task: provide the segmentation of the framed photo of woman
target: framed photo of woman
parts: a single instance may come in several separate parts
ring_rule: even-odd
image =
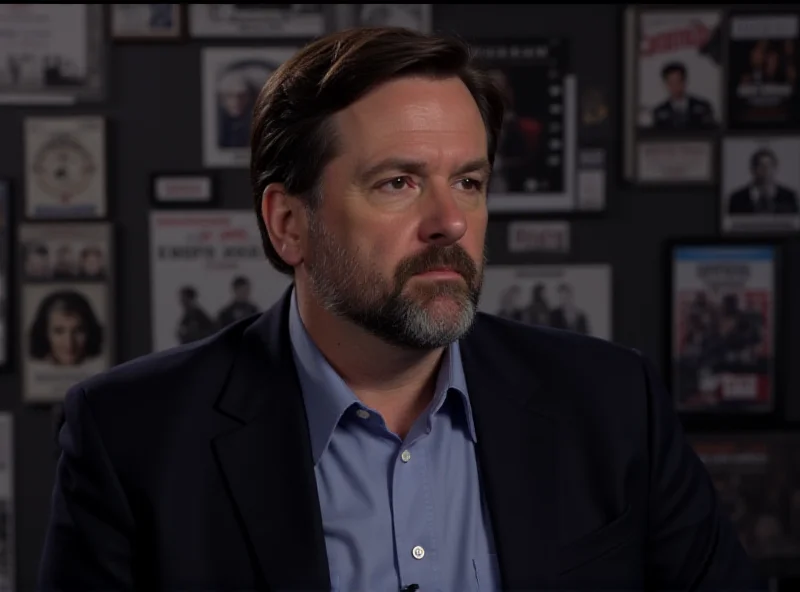
[[[60,401],[72,385],[112,366],[114,357],[113,296],[112,285],[114,261],[111,224],[105,222],[71,223],[31,223],[22,225],[19,232],[20,258],[20,338],[23,381],[23,400],[29,403],[51,403]]]

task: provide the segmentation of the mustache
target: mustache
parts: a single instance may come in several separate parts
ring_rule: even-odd
[[[412,276],[439,269],[446,268],[462,275],[469,286],[474,285],[479,273],[477,265],[467,252],[459,245],[452,245],[445,247],[433,246],[418,254],[404,259],[398,266],[395,274],[396,286],[403,286]]]

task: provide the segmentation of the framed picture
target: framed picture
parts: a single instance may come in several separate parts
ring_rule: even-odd
[[[484,286],[479,305],[479,309],[487,313],[529,324],[568,330],[605,339],[612,339],[612,304],[611,267],[606,264],[573,264],[549,265],[488,265],[485,270]]]
[[[762,241],[677,241],[668,245],[670,297],[669,312],[669,375],[677,409],[683,413],[744,414],[762,414],[774,411],[776,395],[776,364],[780,319],[778,313],[779,247]]]
[[[471,47],[476,57],[502,87],[506,96],[507,110],[499,140],[490,190],[489,210],[493,212],[574,211],[578,205],[574,189],[576,173],[577,133],[577,101],[575,79],[568,71],[569,57],[567,42],[562,39],[489,40],[479,39],[472,42]]]
[[[11,412],[0,412],[0,591],[12,591],[16,589],[15,583],[17,579],[16,568],[17,551],[16,538],[16,523],[15,519],[16,511],[15,494],[15,450],[14,417]]]
[[[722,149],[723,173],[720,188],[721,227],[723,232],[744,234],[757,232],[763,234],[800,231],[800,171],[797,166],[800,161],[800,136],[756,137],[725,137]]]
[[[207,47],[202,50],[202,118],[204,167],[245,168],[249,166],[250,148],[250,129],[252,114],[256,99],[266,81],[279,66],[296,52],[296,47],[239,47],[231,48]]]
[[[115,272],[112,227],[108,222],[23,223],[19,228],[20,264],[20,338],[23,381],[23,401],[30,403],[50,403],[61,400],[72,385],[108,368],[114,363],[115,350],[113,277]]]
[[[103,218],[107,216],[107,196],[105,120],[98,116],[77,116],[73,117],[27,117],[24,122],[25,162],[25,216],[30,219],[82,219]]]
[[[106,88],[106,34],[104,6],[100,4],[53,4],[25,3],[21,4],[0,4],[0,39],[4,40],[0,48],[0,104],[54,105],[103,100]]]
[[[630,181],[645,184],[711,184],[715,177],[715,141],[722,122],[723,108],[721,27],[723,14],[720,9],[695,6],[689,8],[629,7],[625,14],[626,62],[625,123],[625,176]]]
[[[116,41],[159,41],[180,40],[184,38],[185,30],[183,5],[179,4],[110,4],[110,16],[111,36]]]
[[[151,178],[151,202],[154,207],[163,208],[186,208],[199,207],[206,208],[217,203],[216,185],[214,175],[207,173],[169,172],[154,173]]]
[[[10,365],[11,353],[11,291],[11,230],[13,226],[11,207],[12,199],[10,182],[6,179],[0,179],[0,370],[5,370]]]
[[[432,4],[355,4],[357,26],[388,26],[401,27],[427,33],[432,32]]]
[[[321,35],[325,32],[324,4],[288,4],[280,5],[258,4],[188,4],[189,33],[192,37],[203,38],[312,38]]]
[[[764,574],[773,577],[800,577],[800,434],[772,431],[743,433],[702,433],[688,436],[690,443],[710,474],[724,511],[731,519],[741,542],[750,557],[759,563]]]
[[[273,268],[265,257],[260,232],[253,212],[246,210],[209,210],[183,212],[153,211],[150,216],[151,296],[153,350],[158,351],[203,338],[236,321],[264,310],[276,302],[290,285],[291,279]]]
[[[800,61],[800,13],[732,13],[729,18],[728,51],[728,128],[737,130],[799,129],[800,125],[800,88],[797,76],[797,68]]]

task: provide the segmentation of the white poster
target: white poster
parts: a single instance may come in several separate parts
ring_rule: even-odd
[[[189,4],[189,34],[194,37],[258,38],[273,37],[314,37],[324,33],[325,22],[322,4],[292,4],[280,5],[258,4]]]
[[[0,592],[13,592],[16,588],[15,584],[16,544],[14,480],[14,444],[13,417],[11,413],[5,412],[0,412]]]
[[[91,116],[71,117],[30,117],[25,120],[25,212],[28,217],[41,219],[76,218],[103,218],[107,215],[105,126],[103,117]]]
[[[105,30],[102,4],[63,4],[21,3],[17,4],[0,4],[0,103],[13,104],[69,104],[81,100],[95,100],[102,97],[104,89]]]
[[[713,44],[719,42],[720,12],[713,10],[659,10],[642,11],[639,18],[638,79],[638,126],[664,131],[709,129],[719,126],[721,114],[722,81],[719,60],[720,49]]]
[[[484,312],[524,323],[568,330],[605,339],[612,339],[611,267],[605,264],[567,264],[563,265],[525,265],[515,266],[487,265],[479,308]]]
[[[790,231],[800,229],[800,210],[798,206],[798,193],[800,189],[800,136],[788,137],[727,137],[723,144],[723,168],[721,192],[722,229],[727,232],[753,232]]]
[[[250,211],[226,210],[207,210],[187,212],[152,212],[150,217],[152,334],[153,350],[158,351],[206,337],[231,323],[269,308],[282,296],[291,283],[290,277],[275,270],[266,258],[254,213]]]
[[[257,97],[267,80],[276,69],[296,52],[297,48],[267,47],[248,47],[226,48],[203,48],[202,59],[203,159],[206,167],[248,168],[250,155],[250,137],[252,114]]]

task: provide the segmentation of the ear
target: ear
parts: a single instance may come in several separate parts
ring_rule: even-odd
[[[286,263],[294,267],[300,264],[303,260],[303,250],[306,224],[304,209],[298,200],[287,193],[282,183],[271,183],[265,189],[262,195],[261,214],[266,225],[273,248]]]

